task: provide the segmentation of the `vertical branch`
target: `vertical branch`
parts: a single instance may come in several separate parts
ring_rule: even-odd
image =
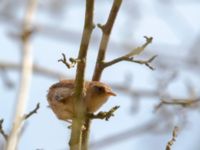
[[[85,129],[83,130],[82,137],[82,149],[80,150],[88,150],[89,141],[90,127],[91,123],[91,119],[88,117],[86,118],[85,119],[85,123],[84,121],[85,125]]]
[[[109,40],[112,29],[114,23],[119,10],[122,2],[122,0],[114,0],[111,11],[110,12],[108,19],[105,25],[98,25],[101,29],[103,33],[100,44],[100,46],[97,58],[95,69],[93,76],[93,81],[99,81],[101,77],[102,72],[104,68],[103,65],[103,61],[104,61],[107,48],[107,47]]]
[[[102,72],[104,68],[103,65],[103,61],[104,61],[107,48],[107,47],[109,40],[110,35],[112,30],[113,25],[119,10],[122,2],[122,0],[114,0],[113,3],[108,19],[105,25],[98,25],[98,27],[102,29],[103,34],[101,39],[100,46],[98,54],[95,68],[92,80],[95,81],[100,81],[100,79]],[[85,129],[82,134],[82,150],[88,150],[89,136],[91,120],[88,118],[86,118],[85,121]]]
[[[14,122],[13,126],[12,127],[10,135],[9,135],[7,144],[6,149],[9,150],[15,150],[17,149],[17,145],[19,140],[19,136],[23,125],[23,118],[25,113],[26,105],[29,93],[30,83],[32,75],[32,53],[30,41],[31,31],[31,27],[34,16],[37,6],[37,0],[29,0],[28,3],[26,14],[24,20],[22,35],[21,40],[22,40],[22,44],[21,57],[22,55],[21,62],[21,71],[22,69],[20,80],[20,85],[18,94],[18,98],[15,115]]]
[[[80,150],[81,148],[81,135],[82,131],[81,127],[82,127],[85,116],[85,107],[83,103],[84,87],[84,82],[85,70],[87,53],[91,35],[94,27],[93,20],[94,0],[86,0],[86,1],[85,22],[84,27],[81,43],[80,47],[79,52],[78,58],[80,61],[77,66],[76,76],[75,83],[75,95],[74,104],[75,116],[72,121],[72,128],[70,142],[70,150]]]

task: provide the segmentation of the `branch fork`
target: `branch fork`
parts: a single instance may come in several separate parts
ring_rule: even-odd
[[[106,112],[102,112],[102,111],[96,114],[97,115],[93,114],[88,114],[88,117],[91,119],[102,119],[103,120],[104,118],[107,122],[110,118],[110,117],[114,116],[114,112],[121,106],[116,106],[110,109],[110,110]]]
[[[143,52],[146,47],[151,43],[152,43],[153,38],[151,37],[144,36],[144,37],[146,40],[146,42],[140,47],[138,47],[134,49],[129,53],[127,54],[112,60],[107,62],[103,62],[99,63],[103,65],[102,66],[103,69],[110,66],[120,62],[123,61],[127,61],[136,63],[140,64],[144,64],[145,65],[152,70],[154,70],[154,69],[151,65],[150,63],[158,56],[156,55],[153,56],[147,60],[134,60],[134,56],[138,55]]]
[[[59,59],[58,62],[62,62],[68,69],[75,67],[75,65],[81,61],[80,59],[70,57],[69,60],[69,62],[67,61],[66,56],[63,52],[62,55],[63,58]]]

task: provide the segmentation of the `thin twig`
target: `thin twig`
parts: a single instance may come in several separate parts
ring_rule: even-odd
[[[24,116],[25,121],[26,120],[34,114],[36,114],[38,110],[40,107],[40,103],[37,103],[36,107],[31,111],[27,114],[25,115]]]
[[[3,121],[5,120],[1,119],[0,122],[0,132],[6,141],[7,141],[8,137],[8,136],[5,132],[3,128]]]
[[[121,106],[116,106],[112,108],[107,112],[100,112],[95,115],[96,114],[88,114],[88,117],[91,119],[105,119],[107,122],[110,118],[110,117],[114,116],[114,112]]]
[[[134,63],[144,64],[148,67],[153,70],[153,67],[149,64],[158,56],[156,55],[152,56],[152,57],[145,61],[139,60],[134,60],[134,56],[137,55],[138,55],[142,52],[143,52],[146,47],[152,42],[153,38],[151,37],[146,37],[145,35],[146,42],[141,46],[134,49],[129,53],[120,57],[115,59],[108,62],[103,62],[103,68],[105,68],[120,62],[123,61],[136,62]]]
[[[146,42],[141,46],[134,49],[129,53],[124,56],[126,57],[130,57],[138,55],[142,53],[148,45],[152,43],[153,39],[153,37],[149,37],[145,36],[144,37],[146,40]]]
[[[149,69],[154,70],[155,69],[152,65],[151,67],[151,62],[158,56],[156,55],[153,56],[147,60],[134,60],[133,56],[132,59],[130,56],[130,62],[138,63],[139,64],[147,66]],[[128,59],[128,61],[129,61],[129,60]]]
[[[59,72],[55,70],[49,69],[45,67],[40,66],[36,64],[33,64],[33,73],[46,76],[53,78],[57,78],[56,79],[67,77],[64,73]],[[8,62],[0,61],[0,68],[4,68],[5,70],[9,69],[13,70],[20,71],[21,67],[19,64],[12,62]]]
[[[173,138],[169,141],[168,142],[166,146],[166,150],[171,150],[171,146],[173,145],[176,140],[178,129],[178,128],[176,125],[173,130],[172,137]]]
[[[37,5],[37,0],[30,0],[29,2],[28,0],[28,5],[24,20],[22,35],[21,42],[22,40],[22,52],[21,50],[22,59],[21,64],[22,70],[20,82],[20,86],[18,94],[18,99],[17,103],[15,116],[14,121],[14,123],[11,130],[6,147],[6,150],[16,150],[19,139],[19,137],[21,130],[23,126],[23,121],[24,121],[23,117],[25,113],[27,100],[28,98],[29,92],[30,82],[32,75],[32,70],[33,66],[32,59],[32,53],[30,41],[31,32],[30,32],[33,19],[34,15],[36,11]]]
[[[79,62],[81,61],[78,59],[73,58],[69,58],[69,61],[71,62],[68,62],[64,53],[62,53],[63,58],[58,60],[58,62],[62,62],[64,65],[65,63],[65,65],[68,69],[72,68]]]

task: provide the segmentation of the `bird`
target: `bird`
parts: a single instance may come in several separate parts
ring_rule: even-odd
[[[57,117],[58,119],[66,121],[71,120],[73,119],[75,115],[74,108],[74,104],[73,99],[74,101],[75,85],[75,80],[71,79],[67,80],[62,80],[57,83],[54,84],[49,88],[47,96],[47,100],[51,109]],[[110,96],[116,96],[116,95],[108,85],[104,83],[97,81],[86,81],[85,80],[84,85],[83,94],[84,92],[83,99],[83,103],[86,108],[86,112],[89,113],[93,113],[100,109],[103,104],[107,101]]]

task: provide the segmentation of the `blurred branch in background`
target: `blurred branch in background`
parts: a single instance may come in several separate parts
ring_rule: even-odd
[[[126,141],[126,140],[130,139],[143,135],[147,134],[158,133],[160,134],[165,132],[168,131],[170,126],[172,126],[173,119],[170,117],[172,117],[169,112],[167,112],[157,115],[153,118],[148,121],[147,121],[140,125],[136,126],[130,128],[115,134],[109,136],[104,138],[97,141],[93,141],[93,143],[91,143],[90,148],[95,150],[96,149],[101,149],[105,147],[108,147],[114,144]],[[163,123],[162,123],[164,118],[165,118],[165,122]]]
[[[177,136],[178,128],[179,127],[175,126],[172,134],[172,139],[167,143],[166,150],[171,150],[171,146],[173,145],[176,140]]]
[[[46,77],[59,79],[64,78],[70,78],[70,77],[63,73],[56,71],[52,69],[49,69],[45,67],[40,66],[36,64],[33,64],[33,73],[39,75],[45,76]],[[1,68],[5,68],[4,70],[8,71],[11,70],[20,71],[20,65],[16,63],[8,62],[1,62],[0,60],[0,70]],[[4,79],[3,77],[2,79]]]
[[[93,150],[100,149],[111,146],[113,144],[114,144],[118,143],[123,142],[131,138],[137,137],[144,134],[148,134],[158,127],[160,120],[155,119],[154,121],[154,119],[144,123],[143,125],[139,125],[138,127],[133,127],[124,131],[114,134],[104,138],[98,141],[94,141],[96,142],[91,143],[90,148]]]
[[[24,121],[24,116],[28,99],[30,84],[30,83],[32,76],[33,59],[31,46],[30,41],[31,36],[32,32],[32,21],[33,21],[37,6],[37,0],[30,0],[32,1],[28,1],[27,7],[27,11],[25,15],[23,27],[21,37],[22,46],[21,55],[22,56],[21,61],[21,72],[20,85],[18,93],[16,108],[15,113],[15,118],[12,120],[14,121],[10,134],[9,134],[7,143],[6,148],[8,150],[16,150],[19,142],[19,138]]]

